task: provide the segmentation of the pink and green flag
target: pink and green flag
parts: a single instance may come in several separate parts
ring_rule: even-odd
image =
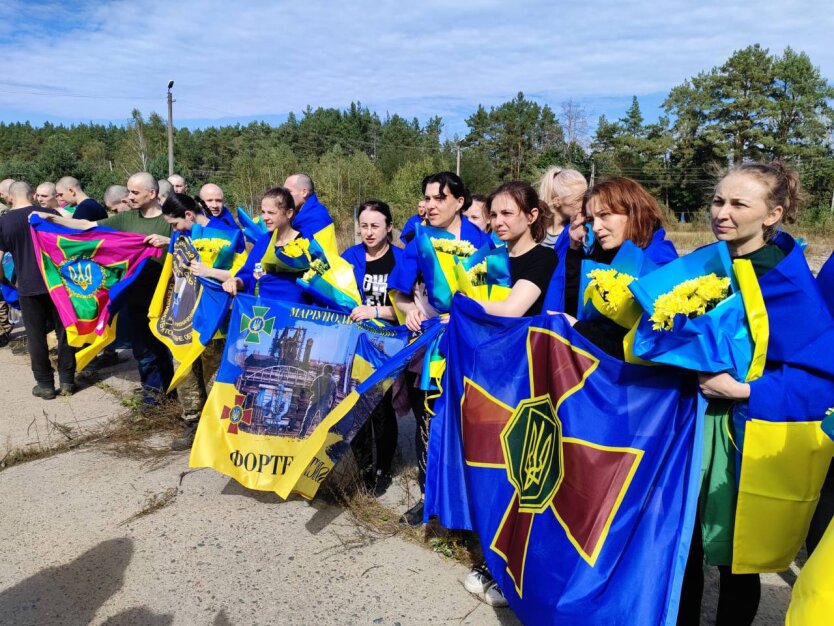
[[[119,232],[103,227],[94,227],[84,232],[50,223],[32,214],[30,218],[34,248],[46,286],[66,329],[68,343],[74,347],[85,348],[75,355],[79,372],[94,358],[96,354],[115,339],[115,312],[117,308],[113,304],[138,275],[147,259],[161,256],[162,250],[144,245],[144,235]]]

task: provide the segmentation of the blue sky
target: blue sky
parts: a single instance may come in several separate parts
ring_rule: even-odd
[[[342,108],[357,100],[384,116],[387,111],[424,120],[433,115],[443,116],[446,136],[466,133],[465,119],[479,103],[497,106],[520,91],[560,113],[562,102],[572,99],[583,105],[593,125],[600,113],[620,118],[633,95],[639,96],[645,117],[653,121],[668,90],[694,74],[722,63],[733,51],[757,42],[777,53],[789,46],[807,53],[830,82],[834,76],[834,14],[829,1],[720,1],[601,2],[458,0],[320,2],[178,0],[86,1],[41,2],[4,0],[0,4],[0,119],[7,121],[55,122],[108,121],[124,124],[133,107],[165,115],[166,81],[175,79],[175,124],[194,127],[260,119],[277,123],[308,105]]]

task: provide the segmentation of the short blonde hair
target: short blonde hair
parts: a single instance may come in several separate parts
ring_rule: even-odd
[[[577,199],[585,194],[588,188],[588,184],[582,173],[574,169],[551,166],[543,174],[539,183],[539,198],[548,206],[548,224],[554,224],[556,217],[556,212],[554,206],[554,201],[557,197],[562,198],[573,196]]]

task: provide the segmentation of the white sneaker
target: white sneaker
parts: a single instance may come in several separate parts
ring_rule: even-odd
[[[464,586],[467,591],[476,595],[484,593],[491,584],[495,583],[486,566],[480,566],[472,569],[464,581]]]
[[[484,592],[484,601],[487,605],[498,608],[508,606],[508,602],[503,593],[495,581],[493,580],[486,590]]]

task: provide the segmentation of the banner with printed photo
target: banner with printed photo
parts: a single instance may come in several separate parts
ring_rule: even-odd
[[[410,333],[403,327],[380,327],[350,322],[347,314],[238,294],[234,301],[223,359],[201,418],[190,458],[191,467],[211,467],[252,489],[274,491],[285,498],[293,491],[311,499],[319,487],[401,368],[396,367],[378,368],[405,349]]]
[[[210,279],[201,279],[192,272],[191,265],[195,261],[211,268],[231,270],[242,258],[234,253],[242,236],[238,230],[211,228],[200,228],[198,233],[196,228],[191,235],[175,232],[171,240],[161,275],[148,314],[151,332],[171,351],[174,358],[179,364],[168,391],[177,387],[190,371],[193,363],[203,351],[207,343],[215,337],[227,314],[230,297],[221,290],[219,283]]]

